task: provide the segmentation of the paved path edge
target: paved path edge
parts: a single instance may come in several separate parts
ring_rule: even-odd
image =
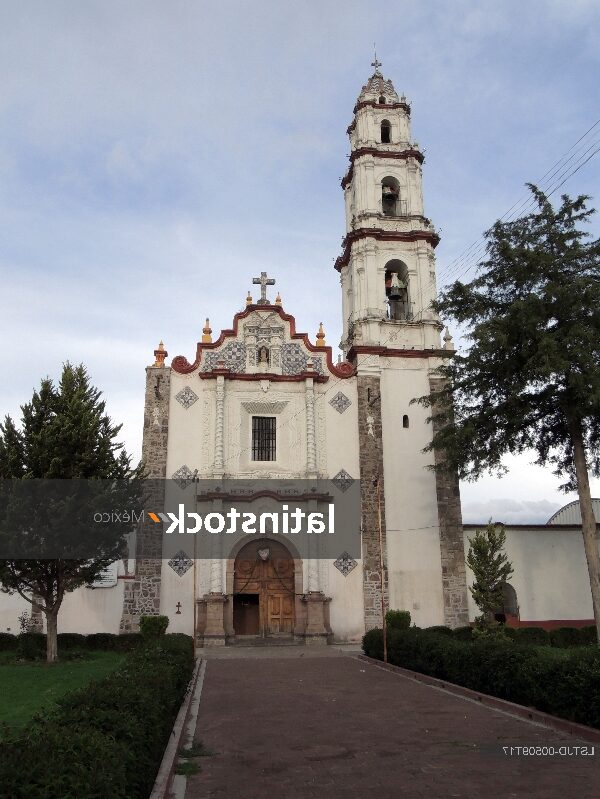
[[[363,654],[353,656],[359,660],[373,666],[425,684],[479,704],[542,726],[561,732],[567,733],[589,741],[600,742],[600,730],[589,726],[566,720],[539,710],[514,703],[421,673],[416,672],[369,657]]]
[[[178,752],[186,725],[191,704],[195,694],[202,662],[202,659],[198,659],[185,697],[181,705],[168,741],[151,794],[149,799],[165,799],[170,789],[176,760],[178,759]]]

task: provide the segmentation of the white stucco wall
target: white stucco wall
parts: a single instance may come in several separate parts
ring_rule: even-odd
[[[419,405],[410,405],[411,399],[429,393],[428,365],[425,359],[407,358],[382,358],[383,368],[381,374],[385,485],[385,500],[390,598],[390,608],[409,610],[413,620],[419,627],[443,623],[443,606],[438,518],[435,475],[426,467],[432,463],[432,455],[421,452],[431,437],[431,426],[425,422],[429,411]],[[409,416],[409,428],[403,428],[402,420],[404,414]]]
[[[590,587],[581,531],[575,528],[563,528],[549,525],[542,527],[505,527],[506,537],[505,551],[515,571],[508,582],[515,588],[521,621],[568,620],[593,619],[593,612]],[[479,614],[469,591],[469,617],[472,621]],[[466,558],[469,547],[468,539],[473,537],[476,528],[467,527],[464,536]],[[467,567],[467,581],[470,586],[473,581],[472,571]],[[484,529],[486,525],[482,524],[480,529]]]

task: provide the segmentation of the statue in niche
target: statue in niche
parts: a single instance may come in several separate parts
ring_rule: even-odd
[[[265,346],[261,346],[258,350],[258,366],[269,366],[269,349]]]

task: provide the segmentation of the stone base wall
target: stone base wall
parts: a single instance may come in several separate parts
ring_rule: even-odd
[[[357,379],[361,496],[361,517],[364,607],[365,630],[382,626],[382,579],[380,537],[379,526],[381,522],[381,537],[383,553],[383,594],[385,611],[389,607],[386,544],[385,504],[383,457],[381,401],[381,385],[379,376],[359,375]]]
[[[142,456],[147,475],[146,485],[147,489],[146,508],[152,508],[158,511],[164,508],[167,448],[169,419],[170,368],[153,366],[146,369],[146,384],[143,443]],[[160,599],[162,560],[162,526],[144,518],[137,531],[135,579],[125,584],[123,610],[120,626],[120,632],[138,631],[140,615],[158,615],[160,611]]]
[[[440,537],[440,546],[444,608],[444,624],[452,628],[469,624],[467,597],[467,591],[459,481],[457,474],[438,470],[436,474],[436,488]],[[430,388],[432,393],[441,390],[443,383],[443,378],[430,378]],[[443,453],[436,450],[434,456],[436,466],[443,462]],[[439,424],[433,421],[433,435],[439,430]]]

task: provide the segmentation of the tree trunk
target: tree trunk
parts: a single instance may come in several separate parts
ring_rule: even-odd
[[[47,663],[52,663],[56,662],[58,658],[57,649],[57,623],[58,609],[51,611],[46,611],[47,633]]]
[[[600,644],[600,557],[596,534],[596,522],[593,509],[581,422],[576,420],[570,423],[579,499],[582,519],[582,531],[589,576],[597,635]]]

